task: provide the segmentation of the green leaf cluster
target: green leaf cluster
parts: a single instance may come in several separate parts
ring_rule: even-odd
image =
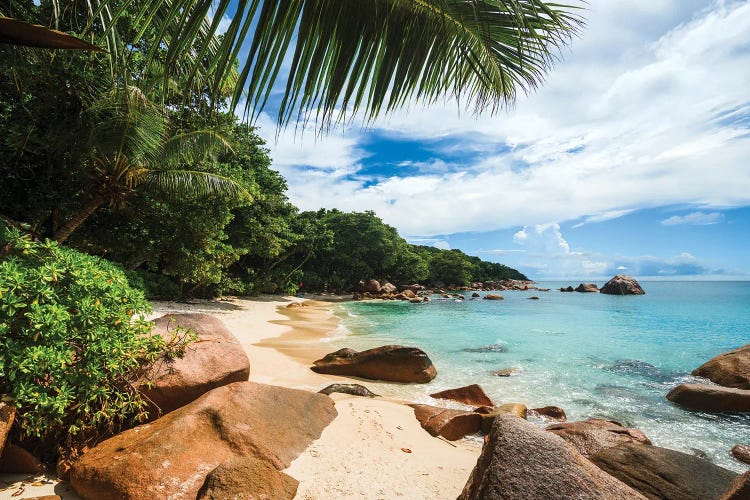
[[[160,336],[150,336],[152,324],[144,318],[151,308],[140,291],[131,287],[121,269],[105,260],[80,253],[51,241],[35,242],[18,232],[2,227],[0,236],[0,394],[18,408],[17,421],[19,438],[35,438],[49,446],[80,442],[102,435],[107,435],[146,418],[147,408],[135,385],[150,364],[164,354],[179,355],[180,344],[170,345]]]

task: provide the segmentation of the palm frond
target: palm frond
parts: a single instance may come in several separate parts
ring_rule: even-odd
[[[40,48],[80,50],[100,52],[104,52],[104,49],[80,39],[57,30],[7,17],[0,17],[0,43]]]
[[[154,189],[172,198],[183,197],[225,196],[237,200],[251,200],[251,194],[231,178],[205,172],[184,170],[152,170],[146,175],[143,185],[149,189]]]
[[[227,13],[232,20],[216,53],[212,69],[217,79],[226,72],[242,47],[249,47],[246,59],[242,64],[232,102],[233,108],[246,96],[246,110],[255,117],[264,109],[273,91],[281,95],[278,118],[280,124],[312,116],[322,125],[344,116],[339,112],[362,113],[369,119],[398,107],[410,100],[431,102],[446,96],[470,103],[476,112],[493,111],[514,101],[519,91],[530,91],[540,84],[555,58],[558,49],[576,33],[581,23],[575,7],[537,0],[283,0],[154,0],[149,7],[150,12],[160,10],[162,36],[170,41],[166,64],[176,66],[188,63],[194,52],[188,49],[206,24],[206,17],[212,3],[219,14]],[[217,33],[218,23],[215,17],[204,35],[211,37]],[[289,54],[291,58],[289,69],[283,64]]]
[[[171,137],[164,143],[162,163],[172,166],[178,166],[186,164],[192,164],[204,160],[215,153],[233,150],[229,141],[219,130],[206,129],[181,133]]]
[[[132,164],[158,164],[163,159],[167,123],[161,109],[149,100],[138,87],[130,86],[123,90],[114,89],[96,100],[88,110],[94,122],[89,140],[95,155],[112,158],[127,157]]]

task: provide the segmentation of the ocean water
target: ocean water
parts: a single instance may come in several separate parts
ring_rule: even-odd
[[[433,296],[431,302],[417,305],[398,301],[346,302],[337,313],[343,318],[338,336],[332,339],[337,346],[361,349],[391,343],[420,347],[427,352],[438,369],[438,376],[430,384],[420,385],[367,383],[369,387],[413,401],[430,402],[428,393],[478,382],[496,404],[519,401],[531,407],[554,405],[564,408],[570,421],[596,417],[613,419],[642,430],[655,444],[704,457],[717,464],[741,472],[747,467],[731,458],[729,450],[736,443],[750,443],[750,415],[713,415],[681,409],[664,399],[668,391],[680,383],[698,380],[689,373],[716,354],[750,343],[750,282],[642,282],[646,296],[612,296],[600,294],[562,293],[555,289],[575,282],[560,283],[537,283],[550,291],[505,291],[503,301],[468,300],[458,301]],[[492,376],[492,370],[511,368],[518,370],[511,378]],[[539,296],[539,300],[528,300],[531,295]]]

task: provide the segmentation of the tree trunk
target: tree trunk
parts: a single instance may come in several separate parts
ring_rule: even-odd
[[[106,201],[106,197],[102,194],[96,194],[75,213],[69,218],[67,222],[56,231],[52,238],[61,244],[93,213]]]

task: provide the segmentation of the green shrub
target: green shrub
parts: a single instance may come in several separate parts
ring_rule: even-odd
[[[95,437],[111,434],[146,418],[146,405],[135,386],[152,363],[162,354],[177,355],[184,346],[150,335],[152,324],[143,318],[150,308],[140,291],[130,287],[121,269],[106,261],[59,246],[53,242],[34,242],[15,231],[0,228],[0,395],[17,406],[18,437],[36,439],[47,445],[80,443]]]

